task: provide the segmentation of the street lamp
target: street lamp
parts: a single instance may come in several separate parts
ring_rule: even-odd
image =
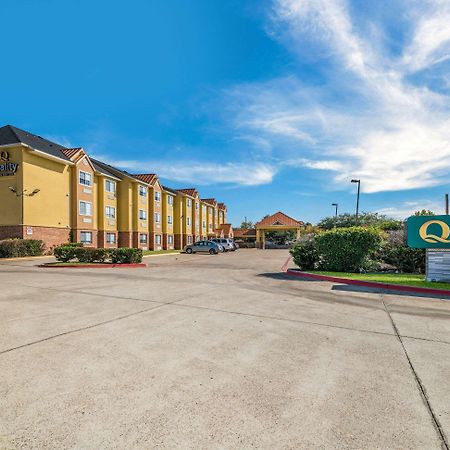
[[[361,181],[358,179],[353,179],[352,178],[351,183],[356,183],[358,184],[357,193],[356,213],[356,220],[358,220],[359,208],[360,190],[360,185]]]
[[[333,203],[330,205],[335,207],[335,217],[339,216],[338,215],[338,203]]]

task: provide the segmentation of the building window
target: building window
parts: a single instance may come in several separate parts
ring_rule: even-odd
[[[161,217],[160,213],[156,212],[155,213],[155,221],[156,223],[160,223],[161,221]]]
[[[90,186],[92,185],[92,174],[86,172],[80,171],[79,174],[79,182],[81,185]]]
[[[168,237],[168,244],[173,244],[173,237],[174,236],[170,235]]]
[[[189,227],[190,225],[190,217],[187,217],[186,222]]]
[[[139,186],[139,195],[143,197],[146,197],[147,195],[147,190],[146,186],[140,185]]]
[[[212,214],[213,212],[213,210],[210,206],[209,210],[209,214]]]
[[[88,216],[92,216],[92,203],[83,201],[80,201],[79,204],[79,211],[80,215]]]
[[[155,244],[157,245],[161,245],[161,235],[155,235]]]
[[[205,230],[206,226],[206,221],[202,221],[202,226]]]
[[[197,201],[195,204],[195,209],[198,210],[199,208],[199,204]]]
[[[212,225],[211,222],[209,225],[209,229],[212,230]]]
[[[187,207],[191,207],[191,199],[187,199]]]
[[[114,233],[107,233],[106,236],[106,242],[109,244],[115,244],[116,242],[116,234]]]
[[[158,203],[161,199],[161,192],[157,191],[155,191],[155,201],[158,201]]]
[[[91,244],[92,242],[92,232],[88,231],[81,231],[80,234],[80,242],[82,243]]]
[[[202,211],[205,212],[206,212],[206,205],[202,205]]]
[[[168,215],[167,220],[168,224],[172,224],[173,223],[172,218],[172,216],[170,215]]]
[[[105,191],[111,193],[115,193],[116,189],[116,183],[110,180],[105,180]]]
[[[167,199],[169,205],[173,205],[173,196],[169,195]]]
[[[139,236],[139,240],[140,244],[147,244],[147,234],[140,234]]]
[[[187,242],[188,244],[192,244],[192,236],[188,236],[187,238]]]
[[[142,220],[147,220],[147,211],[145,210],[140,209],[139,212],[139,219]]]
[[[105,212],[106,218],[113,219],[115,219],[115,214],[116,212],[115,207],[106,206],[105,208]]]

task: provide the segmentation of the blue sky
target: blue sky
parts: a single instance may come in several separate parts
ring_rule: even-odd
[[[444,193],[449,191],[450,143],[450,2],[446,0],[379,0],[375,2],[342,0],[94,0],[1,0],[0,11],[2,19],[1,39],[4,46],[0,124],[12,124],[69,146],[83,146],[90,154],[130,171],[158,173],[165,183],[178,188],[198,187],[203,197],[214,197],[229,204],[229,219],[236,225],[246,216],[256,221],[264,215],[281,210],[297,218],[314,223],[334,211],[330,204],[337,201],[341,212],[355,211],[355,185],[350,184],[350,178],[362,179],[361,209],[403,218],[422,207],[442,213]]]

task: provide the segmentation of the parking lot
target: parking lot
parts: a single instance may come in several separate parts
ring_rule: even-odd
[[[450,301],[366,291],[358,287],[292,279],[279,272],[289,253],[285,250],[244,250],[220,255],[169,255],[146,258],[147,269],[40,269],[37,260],[0,262],[0,448],[78,449],[132,448],[229,449],[244,448],[285,449],[315,448],[428,449],[448,448],[450,432]]]

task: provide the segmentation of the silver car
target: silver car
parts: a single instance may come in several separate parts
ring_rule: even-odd
[[[210,240],[214,242],[215,242],[223,247],[225,252],[230,251],[234,251],[235,249],[232,239],[224,238],[214,238]]]
[[[215,242],[211,241],[199,241],[192,244],[188,245],[185,246],[184,251],[188,254],[190,254],[200,252],[205,252],[211,254],[217,254],[222,251],[222,246]]]

